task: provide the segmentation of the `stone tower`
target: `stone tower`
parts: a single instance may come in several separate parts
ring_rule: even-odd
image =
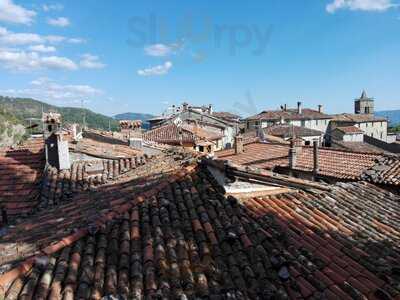
[[[374,112],[374,100],[373,98],[369,98],[364,90],[362,93],[360,98],[356,99],[355,100],[355,114],[373,114]]]

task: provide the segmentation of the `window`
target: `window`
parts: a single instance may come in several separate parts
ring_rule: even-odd
[[[319,121],[317,119],[316,121],[316,126],[320,125],[319,124]]]
[[[311,144],[310,141],[305,141],[305,145],[308,146]]]

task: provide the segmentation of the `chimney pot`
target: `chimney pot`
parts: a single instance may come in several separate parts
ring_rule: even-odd
[[[319,104],[321,105],[318,105],[318,111],[319,113],[323,113],[323,105]]]

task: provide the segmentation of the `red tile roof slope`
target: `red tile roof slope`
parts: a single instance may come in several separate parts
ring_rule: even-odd
[[[147,141],[151,141],[159,143],[179,145],[181,142],[186,143],[194,143],[196,138],[192,132],[181,128],[180,130],[175,124],[169,124],[154,129],[146,132],[143,135],[143,139]]]
[[[64,297],[70,299],[100,299],[106,295],[118,298],[159,299],[348,299],[388,299],[399,296],[398,262],[400,258],[398,249],[400,224],[396,213],[400,208],[399,197],[369,184],[353,183],[334,186],[332,192],[317,194],[300,192],[250,199],[241,204],[235,198],[222,196],[222,191],[210,174],[204,170],[190,174],[163,186],[126,209],[119,209],[120,217],[106,223],[101,228],[73,236],[61,246],[51,246],[47,252],[49,256],[38,256],[20,267],[0,277],[0,282],[6,297],[53,299]],[[363,218],[358,218],[361,207],[363,211]]]
[[[343,149],[349,151],[361,152],[368,153],[373,153],[382,154],[386,152],[382,149],[367,143],[361,142],[352,142],[344,141],[332,140],[331,143],[331,147],[337,149]]]
[[[341,127],[336,127],[335,129],[347,134],[354,134],[363,133],[363,131],[359,128],[355,126],[343,126]]]
[[[53,167],[48,167],[45,171],[43,178],[40,203],[37,209],[42,209],[57,205],[63,202],[73,199],[74,194],[84,191],[93,189],[98,186],[117,180],[123,175],[132,176],[131,171],[136,172],[136,168],[159,158],[149,158],[142,156],[136,156],[131,158],[123,158],[111,160],[76,161],[72,165],[70,170],[62,170],[60,171]]]
[[[140,150],[132,148],[127,145],[123,145],[115,143],[98,141],[91,138],[83,138],[77,142],[73,142],[69,143],[69,147],[71,151],[77,152],[84,153],[88,155],[109,159],[118,158],[129,158],[143,153]]]
[[[28,213],[38,204],[40,191],[40,182],[45,165],[44,142],[42,138],[35,138],[28,140],[21,145],[14,148],[0,148],[0,208],[5,208],[8,215],[20,215]]]
[[[298,110],[296,109],[279,110],[273,111],[264,111],[256,115],[247,118],[246,120],[279,120],[282,118],[285,120],[299,120],[322,119],[329,119],[333,118],[329,115],[324,114],[312,109],[304,108],[301,114],[298,114]]]
[[[319,148],[319,174],[342,179],[356,179],[360,177],[363,171],[373,166],[376,158],[381,157],[381,155],[373,153],[363,153],[327,148]],[[277,166],[288,167],[288,159],[289,145],[269,143],[252,143],[244,146],[244,152],[235,156],[233,149],[219,151],[214,154],[219,159],[228,160],[240,165],[247,165],[259,168],[268,169],[272,169]],[[308,171],[313,171],[313,147],[302,147],[302,151],[298,154],[296,168],[297,170]]]
[[[72,184],[62,187],[57,184],[57,189],[61,189],[58,193],[63,195],[67,201],[61,201],[57,207],[49,207],[32,215],[29,219],[24,219],[13,227],[6,228],[6,234],[0,237],[0,266],[5,264],[10,265],[34,254],[52,243],[60,240],[82,228],[94,226],[108,215],[123,205],[130,202],[141,193],[157,186],[172,172],[180,171],[183,167],[183,159],[177,160],[175,155],[169,155],[139,166],[133,170],[124,174],[112,183],[99,186],[98,188],[76,193],[69,197],[71,192]]]
[[[272,126],[269,126],[265,128],[263,128],[263,131],[267,134],[284,138],[288,138],[292,136],[293,130],[294,132],[297,137],[321,136],[324,134],[323,132],[305,127],[300,126],[284,125],[276,125]]]
[[[338,114],[333,116],[333,121],[340,122],[353,122],[358,123],[378,121],[381,122],[387,122],[387,119],[383,117],[377,117],[372,114],[354,114],[344,113],[342,114]]]

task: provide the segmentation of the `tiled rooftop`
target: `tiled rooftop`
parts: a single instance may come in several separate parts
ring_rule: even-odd
[[[189,131],[183,129],[179,129],[175,124],[168,124],[154,129],[146,132],[143,135],[143,139],[146,141],[151,141],[159,143],[179,145],[181,143],[195,143],[195,137],[193,133]]]
[[[354,114],[344,113],[342,114],[338,114],[333,116],[333,121],[340,122],[350,122],[359,123],[376,121],[383,122],[387,122],[387,119],[382,117],[377,117],[371,114]]]
[[[295,136],[300,137],[318,136],[322,136],[324,133],[318,130],[311,129],[306,127],[299,126],[283,125],[275,125],[273,126],[269,126],[263,129],[265,133],[271,135],[280,137],[284,138],[288,138],[292,136],[293,132],[295,133]]]
[[[356,134],[363,133],[363,131],[359,128],[355,126],[343,126],[339,127],[334,128],[346,134]]]
[[[375,163],[375,159],[382,155],[372,153],[350,152],[350,151],[327,148],[319,148],[319,174],[326,176],[343,179],[355,179],[359,178],[364,170],[372,167]],[[219,151],[214,154],[219,159],[227,160],[240,165],[251,166],[264,169],[272,169],[277,166],[287,167],[289,163],[288,160],[289,145],[270,143],[252,143],[244,146],[244,152],[236,155],[233,149]],[[313,148],[304,146],[298,154],[296,168],[298,170],[311,172],[313,169]]]
[[[297,109],[278,110],[274,111],[264,111],[256,115],[247,118],[247,120],[269,120],[278,121],[283,118],[285,120],[300,120],[323,119],[331,119],[332,117],[313,109],[303,108],[301,114],[299,114]]]
[[[400,198],[368,183],[350,183],[331,186],[331,191],[318,194],[298,191],[271,196],[252,198],[241,202],[232,197],[224,198],[221,188],[206,170],[185,173],[148,191],[144,197],[134,198],[134,186],[128,185],[118,192],[111,190],[101,194],[100,207],[106,198],[113,203],[111,207],[97,209],[100,213],[107,212],[107,217],[95,227],[86,226],[60,243],[45,248],[35,257],[0,277],[0,284],[7,299],[25,298],[46,299],[99,299],[103,297],[145,299],[391,299],[399,296],[398,263],[399,259],[400,223],[397,213],[400,208]],[[43,229],[42,235],[30,237],[31,241],[46,239]],[[63,226],[54,225],[60,236]]]
[[[381,154],[385,152],[386,151],[382,149],[370,144],[363,142],[352,142],[348,141],[332,140],[331,143],[332,148],[358,152],[371,153],[376,153]]]
[[[389,156],[385,157],[379,158],[374,166],[367,170],[363,173],[362,178],[371,182],[382,184],[392,185],[396,186],[400,186],[400,158],[392,156],[390,157]]]
[[[29,213],[39,202],[40,186],[40,182],[45,163],[44,142],[42,138],[29,139],[21,145],[14,148],[0,148],[0,207],[5,209],[10,216]]]
[[[11,227],[5,227],[0,238],[0,266],[5,264],[7,269],[14,263],[31,255],[54,242],[58,241],[82,228],[93,227],[105,217],[125,204],[129,203],[140,194],[161,184],[168,175],[182,169],[184,160],[180,159],[176,160],[176,156],[171,155],[161,158],[159,157],[135,168],[115,178],[113,182],[86,190],[82,189],[77,194],[74,185],[80,184],[73,179],[64,181],[65,177],[53,180],[48,193],[51,197],[46,197],[42,204],[46,204],[46,209],[39,211]]]
[[[135,156],[141,154],[141,151],[137,149],[134,149],[126,145],[115,143],[114,144],[107,141],[100,141],[90,138],[85,137],[77,142],[73,142],[69,143],[69,147],[71,151],[75,152],[82,153],[92,156],[108,159],[119,158],[130,158]]]
[[[183,124],[179,127],[174,124],[168,124],[154,129],[146,132],[143,135],[143,139],[146,141],[151,141],[164,144],[175,145],[179,145],[182,143],[186,143],[195,144],[201,141],[213,141],[219,139],[223,137],[223,133],[221,131],[213,130],[208,129],[203,127],[192,124]]]

